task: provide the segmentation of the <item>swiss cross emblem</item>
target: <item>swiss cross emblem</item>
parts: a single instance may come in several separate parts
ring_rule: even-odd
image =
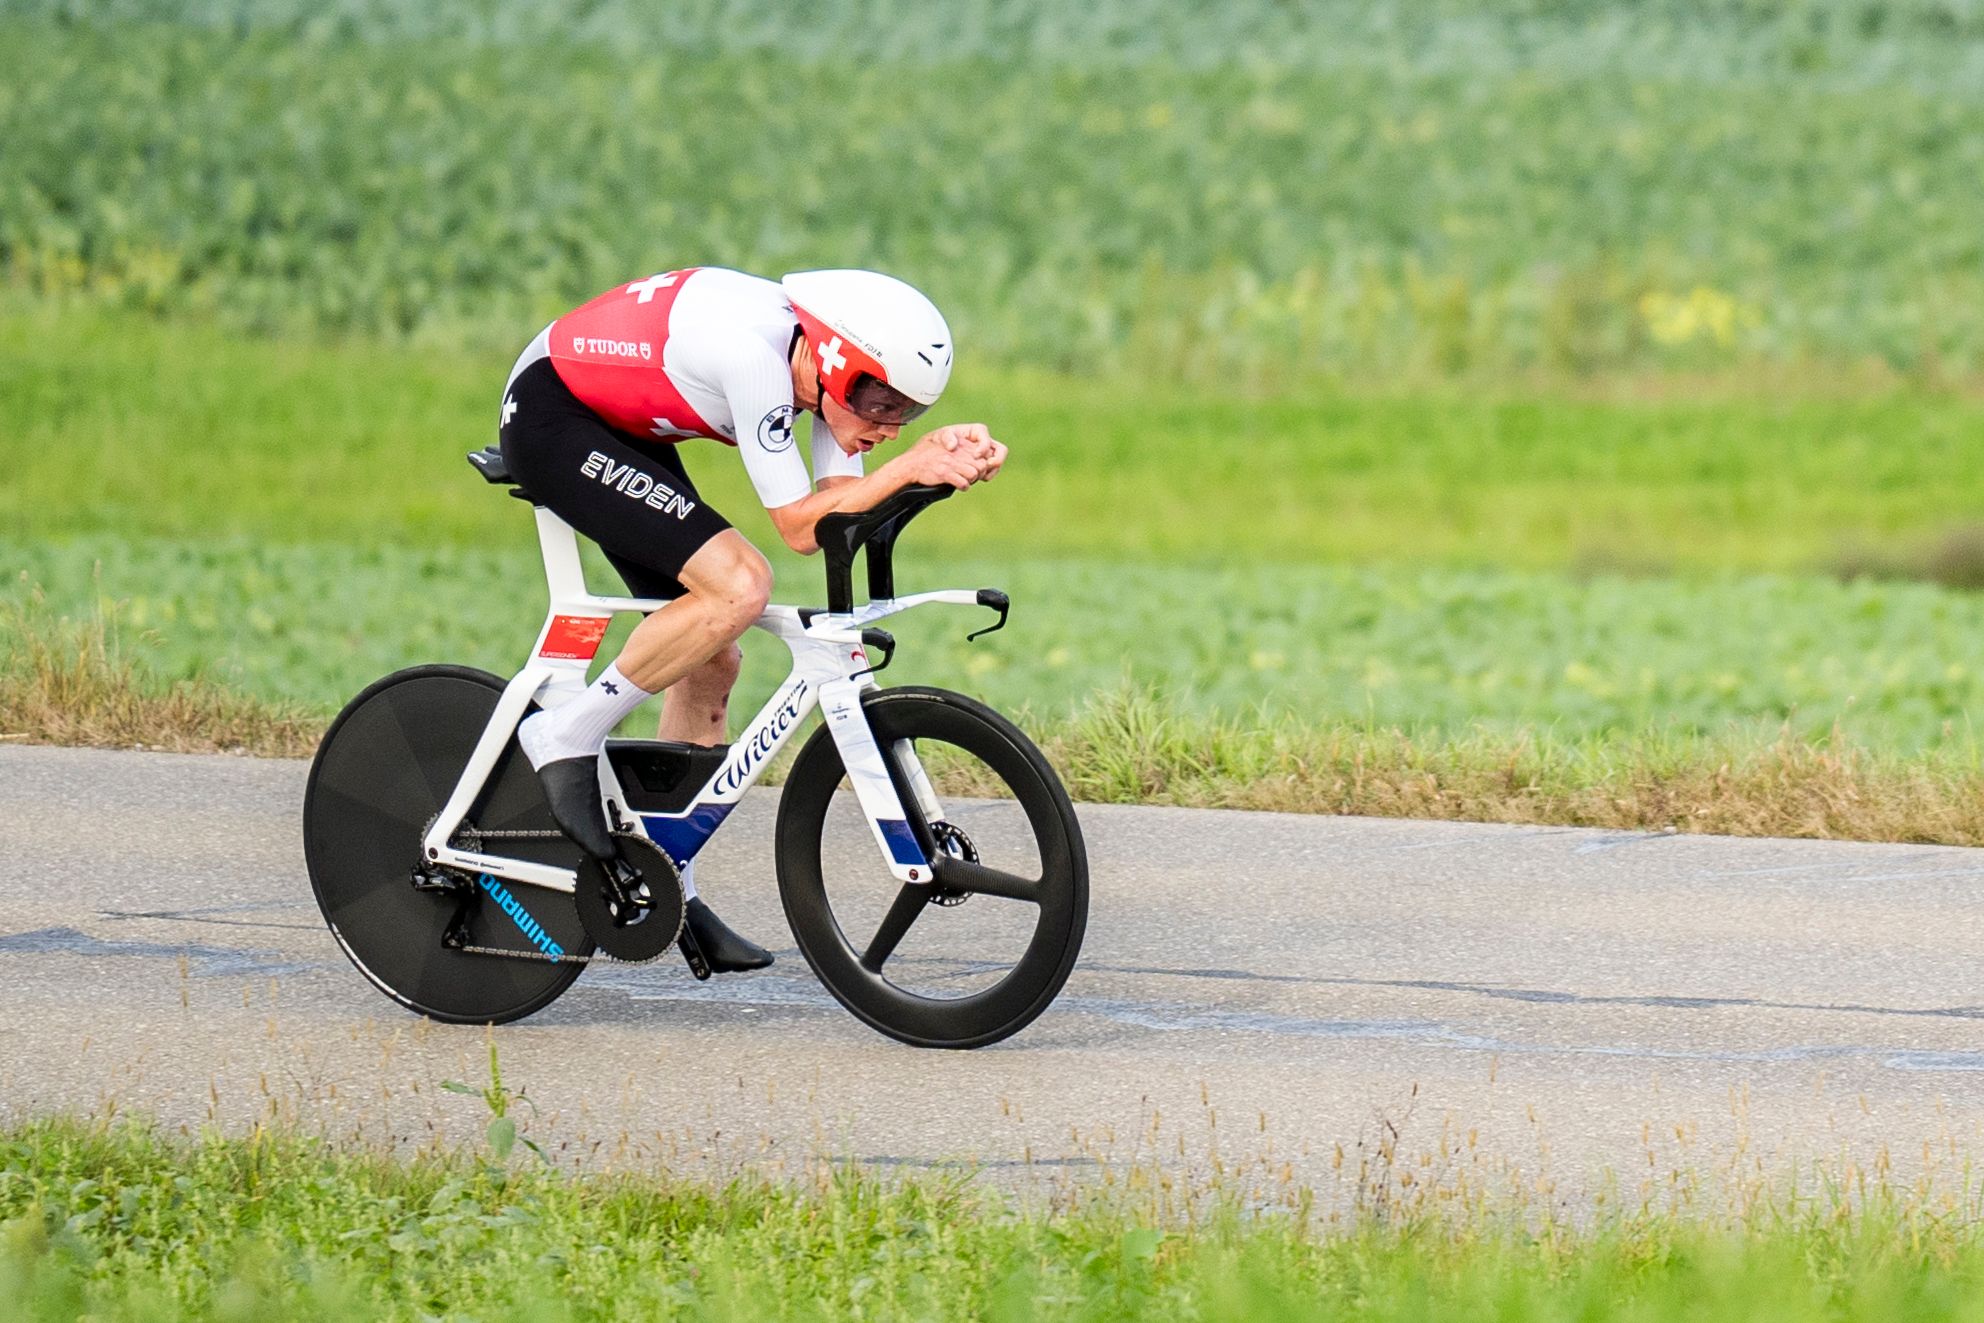
[[[658,290],[669,287],[676,283],[677,276],[670,273],[652,275],[644,280],[635,282],[626,287],[626,292],[638,295],[637,302],[644,305],[651,301]]]
[[[836,335],[829,341],[824,341],[817,345],[821,377],[829,377],[837,370],[846,364],[846,357],[839,352],[843,343],[842,337]]]

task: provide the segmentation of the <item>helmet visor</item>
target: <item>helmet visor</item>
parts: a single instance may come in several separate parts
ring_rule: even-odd
[[[901,425],[923,414],[930,407],[909,397],[871,374],[864,373],[856,378],[846,391],[845,402],[850,411],[867,421],[885,425]]]

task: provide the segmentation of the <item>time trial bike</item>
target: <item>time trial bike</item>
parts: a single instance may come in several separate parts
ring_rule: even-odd
[[[509,1022],[544,1008],[597,959],[650,960],[676,944],[698,978],[709,973],[684,926],[679,868],[695,858],[817,707],[825,717],[786,769],[774,824],[776,881],[793,938],[814,974],[838,1002],[871,1027],[911,1045],[965,1049],[1004,1040],[1041,1015],[1069,978],[1088,915],[1088,867],[1079,822],[1055,770],[1019,727],[978,700],[939,688],[879,685],[897,645],[875,622],[928,603],[994,609],[998,619],[969,638],[1004,627],[1010,601],[994,588],[895,594],[893,552],[902,528],[952,488],[911,486],[865,512],[828,515],[816,528],[828,575],[826,607],[769,606],[755,624],[789,649],[792,671],[733,743],[711,747],[647,740],[610,739],[599,763],[602,799],[624,855],[646,879],[651,896],[631,927],[603,869],[558,830],[514,734],[524,717],[579,694],[614,614],[657,610],[664,601],[589,593],[573,529],[514,482],[494,447],[468,456],[485,478],[533,505],[551,601],[528,662],[509,680],[462,665],[420,665],[385,676],[355,697],[330,725],[310,770],[304,801],[305,855],[312,886],[332,934],[362,975],[403,1007],[443,1022]],[[865,551],[868,602],[854,603],[853,562]]]

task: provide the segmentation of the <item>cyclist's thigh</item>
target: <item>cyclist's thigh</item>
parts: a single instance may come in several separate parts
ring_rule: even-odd
[[[682,590],[676,578],[687,559],[731,524],[696,492],[673,446],[640,446],[630,436],[612,429],[570,394],[547,359],[526,367],[511,384],[507,399],[516,405],[499,432],[506,465],[527,491],[580,532],[598,542],[637,596],[675,596]]]
[[[671,599],[681,596],[688,591],[685,585],[673,575],[608,551],[605,557],[621,578],[631,595],[644,598]]]

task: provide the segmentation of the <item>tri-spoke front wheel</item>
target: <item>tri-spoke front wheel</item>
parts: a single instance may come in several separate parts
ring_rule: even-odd
[[[1052,1002],[1071,972],[1085,929],[1088,895],[1087,860],[1074,810],[1053,769],[1018,727],[977,701],[944,690],[904,687],[867,693],[863,708],[924,857],[934,861],[934,880],[899,884],[885,865],[872,829],[847,782],[839,752],[825,728],[817,732],[796,759],[782,793],[777,830],[778,875],[785,911],[800,950],[827,989],[856,1016],[885,1034],[920,1047],[971,1048],[999,1041],[1026,1026]]]

